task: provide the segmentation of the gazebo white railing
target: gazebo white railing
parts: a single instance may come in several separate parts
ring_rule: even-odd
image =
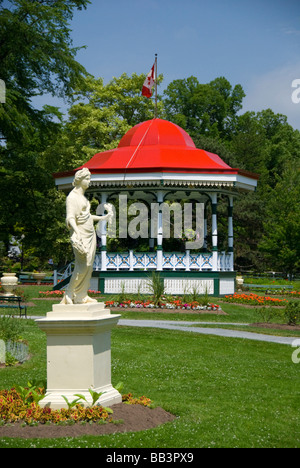
[[[120,253],[102,252],[96,255],[94,265],[94,271],[120,271],[124,270],[131,271],[142,270],[146,271],[150,270],[161,271],[234,271],[233,260],[233,253],[220,252],[192,253],[188,250],[184,253],[180,252],[164,252],[160,251],[154,252],[135,252],[131,250],[128,252]]]

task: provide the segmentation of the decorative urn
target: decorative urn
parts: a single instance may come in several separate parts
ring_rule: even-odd
[[[14,295],[13,292],[16,288],[18,284],[18,279],[16,275],[16,273],[8,272],[10,273],[3,273],[3,275],[1,278],[1,284],[4,290],[4,296],[12,296]]]

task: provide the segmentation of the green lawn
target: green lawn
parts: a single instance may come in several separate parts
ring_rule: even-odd
[[[300,288],[300,282],[299,280],[289,281],[286,279],[280,279],[278,278],[274,279],[270,277],[262,277],[262,278],[247,276],[243,276],[244,282],[244,283],[248,284],[267,285],[290,286],[293,286],[294,290],[299,290]]]
[[[300,447],[299,403],[300,399],[300,364],[294,364],[291,359],[294,349],[290,346],[239,339],[232,339],[177,331],[116,327],[112,333],[112,381],[114,385],[121,381],[125,382],[123,392],[132,392],[137,396],[144,394],[156,403],[177,416],[175,421],[151,430],[137,433],[117,434],[106,436],[41,440],[0,439],[0,447],[77,447],[140,448],[255,447]],[[0,388],[10,388],[16,383],[25,386],[29,380],[46,378],[46,338],[32,320],[24,321],[25,328],[23,335],[29,341],[32,359],[20,367],[0,369]],[[209,316],[209,320],[242,322],[243,310],[245,314],[244,322],[253,321],[253,310],[226,304],[228,316]],[[51,310],[50,302],[42,301],[33,310]],[[182,316],[176,315],[176,319],[187,320]]]

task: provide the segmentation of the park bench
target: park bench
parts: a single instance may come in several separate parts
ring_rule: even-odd
[[[21,318],[22,314],[27,318],[27,306],[21,304],[22,300],[23,299],[19,296],[0,296],[0,308],[15,308],[19,309],[20,316]]]

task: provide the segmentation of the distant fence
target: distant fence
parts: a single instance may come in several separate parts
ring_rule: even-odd
[[[300,281],[300,273],[292,274],[286,274],[282,272],[258,272],[260,273],[253,271],[244,271],[241,269],[237,270],[240,272],[243,277],[251,277],[257,279],[275,279],[273,280],[279,279],[293,281]]]

